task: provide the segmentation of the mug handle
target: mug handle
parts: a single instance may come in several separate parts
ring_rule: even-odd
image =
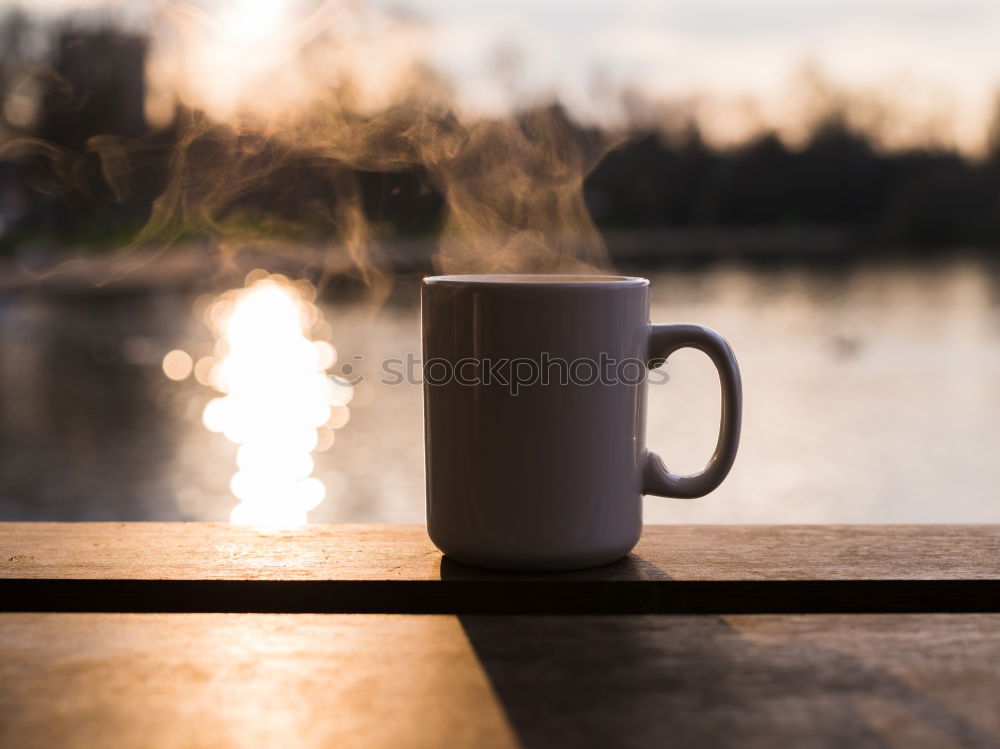
[[[648,343],[649,358],[647,364],[651,369],[664,363],[671,354],[681,348],[694,348],[707,354],[719,372],[722,393],[720,431],[715,451],[705,468],[700,472],[689,475],[677,475],[670,472],[657,454],[647,451],[643,461],[642,493],[675,498],[694,498],[706,495],[718,487],[728,474],[736,457],[740,437],[742,409],[742,389],[740,371],[732,349],[724,338],[713,329],[693,324],[667,324],[663,325],[650,325]]]

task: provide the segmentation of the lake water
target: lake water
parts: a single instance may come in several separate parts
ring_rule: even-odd
[[[651,274],[655,322],[692,321],[715,327],[731,341],[741,364],[746,395],[741,453],[729,479],[717,492],[701,500],[646,499],[646,519],[651,522],[855,523],[860,522],[1000,522],[1000,269],[979,256],[943,260],[862,262],[832,267],[719,265]],[[235,502],[228,487],[236,462],[236,446],[204,428],[200,414],[215,393],[192,379],[169,381],[160,367],[164,353],[178,347],[199,355],[212,349],[212,333],[193,313],[194,293],[163,291],[155,293],[17,293],[0,298],[0,520],[227,520]],[[357,303],[328,298],[321,304],[342,362],[357,357],[371,387],[360,390],[331,450],[316,454],[315,474],[326,485],[327,497],[309,516],[314,521],[419,522],[423,520],[422,399],[417,385],[380,385],[378,362],[419,352],[419,319],[414,290],[406,289],[376,313]],[[697,352],[681,351],[668,362],[669,382],[651,388],[647,443],[676,471],[697,470],[712,451],[718,419],[718,383],[710,363]]]

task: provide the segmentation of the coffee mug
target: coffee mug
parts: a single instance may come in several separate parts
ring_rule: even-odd
[[[587,568],[613,562],[628,554],[641,536],[643,494],[692,499],[711,492],[725,479],[735,459],[740,435],[742,390],[739,369],[729,344],[712,329],[692,324],[653,325],[649,320],[649,282],[643,278],[614,276],[502,275],[457,275],[424,278],[422,289],[423,364],[428,532],[432,541],[447,557],[466,564],[497,569],[547,571]],[[674,475],[645,446],[646,372],[685,346],[706,352],[719,371],[722,389],[721,427],[716,450],[703,471],[692,475]]]

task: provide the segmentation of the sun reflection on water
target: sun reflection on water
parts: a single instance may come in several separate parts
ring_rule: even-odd
[[[312,475],[314,465],[312,453],[332,447],[335,429],[347,423],[353,388],[349,383],[326,372],[336,363],[337,354],[331,343],[311,337],[329,327],[315,303],[315,289],[306,281],[291,281],[283,276],[255,270],[248,276],[246,286],[223,293],[208,306],[205,315],[216,337],[215,356],[200,359],[195,366],[196,378],[223,394],[206,404],[201,418],[205,427],[239,445],[237,467],[229,486],[239,502],[229,518],[234,524],[289,525],[307,522],[307,513],[323,501],[326,487]]]

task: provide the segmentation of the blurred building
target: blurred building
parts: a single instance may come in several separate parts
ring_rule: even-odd
[[[91,139],[103,135],[102,148],[108,149],[107,135],[130,141],[150,132],[145,116],[145,68],[148,45],[146,38],[110,29],[85,31],[62,31],[55,39],[45,71],[35,77],[41,87],[34,125],[18,134],[39,138],[13,150],[13,156],[0,171],[0,252],[21,246],[81,244],[90,245],[106,240],[115,243],[128,239],[145,220],[150,202],[157,191],[158,178],[121,163],[121,178],[112,190]]]
[[[54,61],[54,74],[44,95],[39,135],[52,143],[83,152],[87,140],[92,136],[105,134],[134,137],[142,134],[148,129],[144,114],[147,39],[110,30],[91,32],[65,32],[59,39]]]

